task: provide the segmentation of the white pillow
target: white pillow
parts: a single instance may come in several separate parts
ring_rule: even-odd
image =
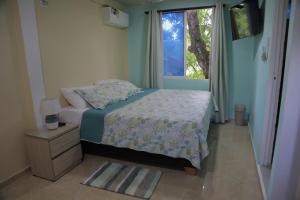
[[[75,90],[80,89],[94,88],[96,86],[83,86],[85,87],[63,88],[61,90],[62,94],[67,101],[74,107],[78,109],[82,109],[87,108],[89,107],[88,103],[80,96],[75,92]]]

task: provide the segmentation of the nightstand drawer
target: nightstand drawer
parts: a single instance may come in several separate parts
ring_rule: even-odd
[[[50,150],[51,156],[52,158],[62,153],[71,147],[79,143],[80,141],[80,139],[79,128],[77,128],[73,130],[51,141],[50,142]]]
[[[79,144],[61,155],[55,159],[53,161],[53,166],[54,174],[56,177],[59,176],[64,173],[65,170],[69,169],[73,166],[79,163],[82,157],[81,146],[80,144]]]

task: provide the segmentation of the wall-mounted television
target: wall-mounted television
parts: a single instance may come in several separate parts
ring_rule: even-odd
[[[258,1],[256,0],[246,0],[244,1],[231,7],[230,10],[232,29],[232,34],[233,40],[236,40],[251,36],[258,34],[262,31],[262,28],[263,20],[261,16],[261,12],[258,5]]]

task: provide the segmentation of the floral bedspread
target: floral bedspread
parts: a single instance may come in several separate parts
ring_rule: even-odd
[[[101,143],[118,147],[128,148],[140,151],[161,154],[176,158],[184,158],[190,161],[194,167],[200,169],[200,161],[208,155],[207,137],[212,110],[211,92],[204,91],[182,90],[169,90],[163,89],[152,93],[134,102],[107,114],[104,120],[104,131]]]

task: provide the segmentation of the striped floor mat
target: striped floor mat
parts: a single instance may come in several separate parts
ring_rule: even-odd
[[[159,180],[161,175],[161,171],[151,170],[146,168],[121,164],[119,163],[105,162],[94,172],[87,178],[82,182],[82,184],[115,192],[128,195],[146,199],[149,199],[153,193]]]

